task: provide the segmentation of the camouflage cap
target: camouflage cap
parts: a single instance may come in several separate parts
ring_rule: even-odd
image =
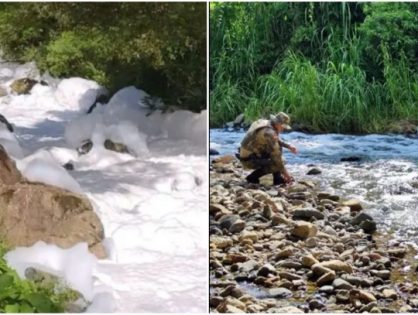
[[[280,124],[286,129],[291,129],[290,125],[290,119],[288,115],[283,112],[279,112],[278,114],[274,115],[270,115],[270,122],[273,124]]]

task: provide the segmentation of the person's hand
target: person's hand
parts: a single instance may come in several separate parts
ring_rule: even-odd
[[[286,173],[287,174],[283,174],[284,179],[286,184],[289,184],[293,182],[294,180],[294,178],[288,174]]]
[[[297,154],[298,152],[296,147],[290,145],[289,148],[289,149],[293,154]]]

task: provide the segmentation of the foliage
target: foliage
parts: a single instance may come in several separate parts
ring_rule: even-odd
[[[399,120],[407,120],[418,123],[418,72],[418,34],[417,30],[418,5],[414,3],[305,3],[213,3],[210,8],[210,102],[211,126],[219,126],[243,112],[248,121],[282,110],[290,113],[293,120],[317,132],[344,132],[348,133],[385,132],[390,124]]]
[[[0,3],[0,45],[5,58],[16,61],[30,61],[35,60],[40,68],[56,76],[81,76],[95,80],[109,88],[113,92],[127,85],[134,85],[164,99],[171,104],[197,111],[206,107],[206,3]]]
[[[28,280],[22,280],[13,269],[9,267],[3,257],[6,251],[5,247],[0,242],[0,313],[50,313],[63,312],[65,303],[69,300],[74,298],[72,292],[67,290],[55,293],[53,288],[46,288]]]

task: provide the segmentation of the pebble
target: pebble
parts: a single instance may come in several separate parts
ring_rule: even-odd
[[[311,209],[308,208],[304,209],[298,209],[294,210],[292,219],[295,220],[299,220],[299,219],[303,220],[307,220],[309,221],[314,218],[320,220],[324,219],[324,217],[325,217],[323,213],[315,209]]]
[[[318,232],[318,228],[313,224],[308,222],[301,221],[297,221],[293,224],[295,225],[293,229],[291,234],[294,236],[304,239],[315,236]]]
[[[270,274],[276,274],[276,270],[275,267],[270,264],[265,264],[258,270],[257,275],[262,277],[266,277]]]
[[[244,241],[245,240],[252,240],[250,241],[254,242],[258,241],[258,234],[255,232],[253,231],[243,230],[239,237],[240,242]]]
[[[340,278],[338,278],[334,280],[332,284],[334,288],[338,290],[342,289],[347,290],[351,290],[353,287],[350,283]]]
[[[319,263],[319,262],[313,255],[309,254],[310,255],[303,256],[302,259],[302,265],[305,267],[309,267],[309,268],[315,264]]]
[[[218,248],[222,249],[228,247],[232,246],[233,243],[231,239],[227,237],[215,236],[211,236],[210,241],[213,244]]]
[[[319,288],[319,292],[328,294],[332,294],[334,291],[334,287],[331,285],[324,285]]]
[[[336,298],[337,302],[342,303],[348,303],[350,300],[350,292],[346,290],[339,290],[336,295]]]
[[[392,299],[394,300],[398,298],[398,296],[395,290],[391,289],[384,289],[383,292],[382,291],[384,297],[388,299]]]
[[[238,233],[245,229],[246,224],[244,220],[239,219],[233,223],[229,229],[230,232],[233,233]]]
[[[316,281],[316,285],[319,287],[327,284],[332,283],[336,276],[335,272],[333,271],[329,271],[323,275]]]
[[[384,280],[386,280],[390,279],[390,275],[391,275],[390,271],[386,270],[371,270],[370,273],[374,276],[378,277]]]
[[[268,290],[268,294],[270,297],[277,298],[287,298],[292,296],[293,295],[291,291],[288,289],[281,287],[280,288],[276,288],[270,289]]]

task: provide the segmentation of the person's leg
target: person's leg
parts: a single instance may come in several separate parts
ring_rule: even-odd
[[[285,184],[285,181],[280,172],[274,172],[273,175],[273,185],[278,185]]]
[[[247,182],[257,184],[261,183],[260,182],[259,178],[267,174],[264,169],[260,169],[262,168],[254,170],[251,174],[246,177]]]

